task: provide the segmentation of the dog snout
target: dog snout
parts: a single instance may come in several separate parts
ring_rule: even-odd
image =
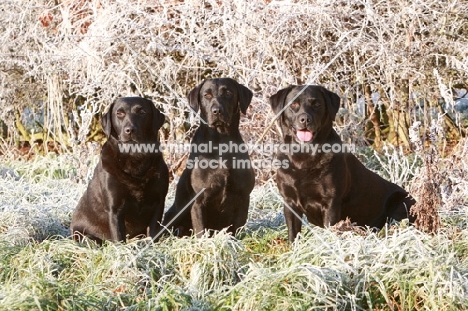
[[[221,105],[213,105],[211,108],[211,113],[214,115],[218,115],[222,114],[223,110]]]
[[[130,135],[134,133],[136,129],[135,126],[131,126],[132,125],[128,126],[125,126],[124,128],[124,132],[126,135]]]
[[[305,127],[311,123],[311,117],[307,113],[303,113],[298,116],[298,120],[301,125]]]

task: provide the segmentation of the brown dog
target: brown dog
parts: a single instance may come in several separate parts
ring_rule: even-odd
[[[125,241],[127,235],[131,238],[141,235],[155,237],[160,229],[160,222],[162,218],[168,186],[168,169],[160,152],[130,152],[126,152],[120,148],[138,144],[147,144],[159,148],[158,131],[164,122],[164,115],[159,112],[151,101],[140,97],[119,98],[112,104],[107,114],[102,117],[102,127],[108,139],[103,146],[100,159],[94,171],[93,177],[78,204],[72,218],[71,227],[71,232],[76,240],[85,235],[101,244],[103,240],[118,241]]]
[[[200,110],[201,122],[193,137],[191,144],[199,149],[190,153],[186,168],[182,174],[177,185],[174,205],[167,211],[164,217],[164,225],[177,229],[179,235],[188,235],[192,232],[200,236],[207,230],[220,230],[226,227],[233,235],[238,228],[246,223],[249,206],[249,196],[254,186],[255,178],[248,153],[235,148],[244,143],[239,130],[239,121],[241,112],[245,114],[253,95],[249,89],[230,78],[207,79],[191,91],[188,97],[190,107],[195,111]],[[204,151],[201,146],[212,146]],[[223,146],[229,148],[223,151]],[[190,203],[195,197],[195,201]]]
[[[278,120],[282,130],[284,143],[290,145],[302,146],[302,152],[278,153],[278,159],[289,163],[288,168],[280,167],[277,172],[277,185],[285,201],[284,212],[288,229],[289,241],[293,241],[301,229],[301,218],[304,213],[312,224],[323,227],[333,225],[348,217],[359,225],[381,228],[388,219],[400,220],[409,217],[409,210],[414,201],[404,189],[382,178],[368,169],[350,152],[331,152],[340,149],[342,142],[332,125],[340,104],[340,99],[338,95],[320,86],[305,86],[293,86],[280,90],[269,99],[273,111],[280,115]],[[311,147],[306,153],[304,147]],[[296,150],[291,146],[290,150]]]

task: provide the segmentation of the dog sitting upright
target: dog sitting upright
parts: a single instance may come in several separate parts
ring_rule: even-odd
[[[196,112],[200,110],[200,126],[196,131],[191,142],[192,148],[186,168],[183,172],[177,185],[174,205],[165,213],[163,225],[175,228],[178,235],[189,235],[193,233],[200,237],[207,230],[220,230],[227,227],[229,232],[235,234],[236,230],[247,222],[249,203],[249,197],[254,185],[254,174],[248,153],[237,149],[244,142],[239,131],[240,112],[245,114],[253,95],[249,89],[230,78],[208,79],[190,91],[188,97],[189,105]],[[222,150],[223,146],[230,147],[234,150]],[[195,202],[189,202],[196,197]]]
[[[142,235],[150,236],[154,239],[160,230],[160,223],[164,211],[165,199],[168,189],[168,169],[161,154],[157,152],[140,152],[122,149],[142,144],[154,145],[156,151],[159,145],[158,138],[158,131],[164,122],[165,118],[150,100],[138,97],[118,98],[110,107],[109,111],[102,118],[102,127],[107,138],[101,152],[101,156],[87,189],[80,200],[73,215],[71,226],[71,232],[74,238],[81,240],[82,236],[86,236],[101,244],[103,240],[118,241],[125,241],[127,235],[130,238]]]
[[[311,223],[318,226],[331,226],[348,217],[358,225],[381,228],[388,219],[400,220],[406,218],[413,220],[409,215],[409,210],[414,201],[404,189],[382,178],[368,169],[351,153],[332,153],[331,146],[342,147],[342,141],[331,125],[340,106],[340,99],[338,95],[320,86],[291,86],[279,91],[269,99],[273,112],[279,115],[279,123],[283,133],[284,144],[316,144],[317,152],[278,153],[278,157],[280,161],[288,160],[289,168],[280,167],[277,172],[277,185],[285,201],[284,212],[288,229],[289,241],[293,241],[301,229],[301,217],[305,214]]]

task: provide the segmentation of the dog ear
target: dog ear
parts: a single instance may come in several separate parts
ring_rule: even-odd
[[[291,85],[287,87],[278,91],[277,92],[277,93],[271,96],[269,100],[270,102],[271,107],[274,113],[277,114],[281,111],[286,103],[285,102],[287,96],[293,87],[296,87],[293,85]]]
[[[251,102],[253,96],[253,92],[245,86],[241,84],[237,83],[238,95],[238,101],[240,109],[243,114],[246,114],[247,109],[249,106]]]
[[[187,97],[189,105],[195,113],[197,113],[199,109],[200,104],[199,103],[199,94],[202,87],[205,82],[204,80],[202,83],[201,83],[190,91]]]
[[[321,87],[322,91],[325,96],[326,99],[328,112],[331,119],[332,120],[334,120],[337,113],[339,109],[340,103],[340,97],[335,93],[330,91],[323,87]]]
[[[159,111],[160,110],[156,108],[154,104],[151,100],[147,100],[149,101],[152,108],[152,126],[154,134],[155,135],[157,136],[159,129],[161,128],[165,121],[165,117],[164,114]]]
[[[112,112],[115,102],[115,100],[110,106],[108,110],[105,114],[102,115],[101,120],[101,125],[104,132],[107,138],[109,138],[111,134],[112,130]]]

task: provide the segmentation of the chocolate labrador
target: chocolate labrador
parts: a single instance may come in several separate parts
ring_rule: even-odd
[[[177,235],[188,235],[193,233],[200,237],[207,230],[220,230],[228,227],[228,232],[235,233],[237,229],[246,223],[249,205],[249,197],[254,185],[255,179],[248,152],[238,147],[244,143],[239,130],[240,111],[245,114],[253,95],[249,89],[230,78],[207,79],[191,91],[188,96],[189,105],[196,113],[199,109],[201,121],[191,142],[192,147],[186,167],[181,176],[176,189],[175,202],[165,215],[163,224],[176,230]]]
[[[340,105],[340,99],[338,95],[320,86],[308,85],[304,86],[291,86],[280,90],[269,99],[273,112],[280,115],[278,119],[283,133],[283,142],[289,146],[289,152],[279,152],[278,157],[280,161],[286,160],[289,166],[277,169],[277,186],[285,201],[284,212],[288,229],[289,241],[293,241],[301,229],[301,217],[305,214],[310,223],[322,227],[331,226],[348,217],[358,225],[380,228],[390,219],[400,220],[406,218],[413,220],[409,215],[409,210],[414,201],[404,189],[382,178],[368,169],[350,152],[342,152],[342,142],[332,125]]]
[[[154,237],[159,233],[168,187],[168,169],[161,154],[157,152],[145,152],[132,147],[152,146],[157,149],[159,145],[158,138],[158,131],[164,122],[165,117],[154,105],[150,100],[138,97],[126,97],[118,99],[112,103],[108,112],[102,118],[102,127],[107,138],[102,148],[100,159],[95,169],[94,174],[73,215],[71,225],[71,232],[75,239],[81,240],[82,236],[86,236],[101,244],[103,240],[118,241],[125,241],[126,237],[131,238],[142,235]]]

